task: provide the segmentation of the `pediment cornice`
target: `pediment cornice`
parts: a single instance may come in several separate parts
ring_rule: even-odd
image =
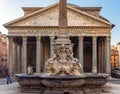
[[[111,23],[107,21],[94,16],[82,11],[77,9],[70,6],[67,6],[68,9],[74,12],[76,12],[91,19],[95,20],[101,23],[108,24],[106,25],[111,25],[112,27],[112,23]]]
[[[45,12],[59,7],[59,3],[55,3],[55,4],[49,6],[39,10],[27,15],[12,21],[5,24],[3,25],[7,28],[10,28],[14,26],[13,24],[17,23],[21,21],[23,21],[27,19],[29,19],[34,16],[39,15],[41,15],[45,13]],[[72,11],[77,14],[83,15],[85,17],[95,21],[101,24],[104,24],[106,26],[100,26],[102,27],[111,27],[112,29],[112,23],[111,23],[107,21],[94,16],[82,11],[83,10],[79,10],[75,8],[68,5],[67,8],[68,10]],[[90,27],[88,28],[92,27],[92,26],[81,26],[82,27],[87,28]],[[93,26],[94,27],[100,27],[98,26]],[[33,27],[35,27],[34,25]],[[75,27],[74,25],[73,27]]]
[[[53,4],[49,6],[34,12],[25,16],[23,16],[19,18],[4,24],[5,28],[6,27],[13,24],[18,22],[21,21],[25,20],[32,17],[36,15],[42,14],[51,9],[53,9],[57,7],[58,7],[59,3],[54,3],[56,4]]]

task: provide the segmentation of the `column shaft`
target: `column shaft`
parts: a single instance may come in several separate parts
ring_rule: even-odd
[[[79,60],[82,66],[82,73],[83,71],[83,36],[82,36],[80,37],[79,38]]]
[[[101,70],[101,43],[99,43],[98,48],[98,71],[100,74]]]
[[[14,74],[13,73],[13,69],[12,71],[13,67],[13,38],[11,37],[7,38],[9,39],[9,43],[8,46],[9,44],[8,49],[8,70],[10,75]]]
[[[100,49],[100,73],[102,73],[102,64],[103,66],[102,61],[102,44],[101,42]]]
[[[50,37],[50,57],[52,57],[53,53],[53,45],[52,45],[54,42],[54,37]]]
[[[108,35],[106,38],[106,73],[110,74],[111,72],[111,68],[110,63],[111,65],[110,58],[110,37]]]
[[[20,73],[22,72],[20,70],[21,66],[20,68],[21,64],[21,46],[19,44],[17,49],[18,51],[18,62],[17,66],[18,66],[17,72]]]
[[[27,73],[26,69],[27,67],[27,37],[22,37],[22,71],[21,69],[22,73]]]
[[[14,41],[14,48],[13,53],[14,51],[13,60],[13,71],[15,75],[17,72],[18,67],[17,66],[17,45]]]
[[[107,59],[106,54],[106,41],[104,39],[103,44],[103,49],[102,53],[103,51],[102,56],[103,60],[102,58],[103,62],[103,73],[106,73],[106,57]]]
[[[41,37],[36,37],[36,72],[39,73],[41,72],[41,65],[40,67],[41,63]]]
[[[92,40],[93,46],[92,52],[93,50],[92,55],[92,71],[94,71],[94,67],[95,68],[97,72],[97,37],[92,37],[93,42]]]

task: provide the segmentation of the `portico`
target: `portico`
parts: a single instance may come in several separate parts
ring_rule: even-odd
[[[39,73],[40,72],[44,72],[44,65],[46,60],[50,57],[52,52],[52,48],[50,43],[52,42],[53,44],[53,35],[52,37],[36,36],[34,37],[26,36],[24,37],[9,37],[9,48],[10,46],[9,54],[10,54],[9,58],[8,58],[11,65],[9,66],[12,66],[10,71],[13,72],[15,72],[26,73],[26,69],[28,65],[34,66],[33,67],[35,72]],[[108,58],[108,53],[110,53],[108,49],[109,43],[108,39],[109,37],[88,36],[71,36],[70,38],[72,42],[74,45],[73,52],[74,50],[74,55],[77,59],[78,57],[80,62],[83,66],[83,71],[86,72],[90,72],[92,71],[92,67],[97,67],[99,73],[110,71],[103,68],[107,68],[105,67],[110,66],[107,58]],[[108,64],[105,65],[104,62],[108,62]],[[12,68],[17,69],[17,71],[13,70],[12,69]],[[13,49],[13,45],[15,50],[11,50]],[[98,48],[103,47],[100,49]],[[106,58],[106,60],[103,59]],[[17,63],[17,67],[16,65]],[[17,46],[14,46],[15,45]],[[18,55],[20,56],[17,56]],[[19,68],[20,67],[22,68]]]

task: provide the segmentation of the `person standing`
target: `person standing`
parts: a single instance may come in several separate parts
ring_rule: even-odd
[[[7,75],[6,80],[7,78],[7,84],[12,83],[10,76],[11,75]]]

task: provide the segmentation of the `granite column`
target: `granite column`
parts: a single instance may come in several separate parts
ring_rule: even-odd
[[[82,70],[83,73],[83,42],[84,37],[82,36],[80,36],[79,39],[79,45],[78,43],[79,49],[79,62],[80,62],[82,66],[80,67],[82,67],[81,71]]]
[[[9,44],[7,45],[9,46],[8,49],[8,70],[10,75],[14,74],[13,73],[13,69],[12,71],[13,67],[13,38],[12,37],[8,37]]]
[[[110,58],[110,37],[108,35],[106,38],[106,73],[110,74],[111,72],[111,66],[110,63],[111,65]]]
[[[22,73],[27,73],[27,69],[26,71],[27,65],[27,37],[22,37]]]
[[[40,67],[41,63],[41,38],[42,37],[38,36],[36,38],[36,73],[40,73],[41,71],[41,65]]]
[[[93,44],[92,45],[93,47],[92,52],[93,50],[92,55],[92,72],[97,72],[97,37],[93,36],[92,38],[92,42]]]

